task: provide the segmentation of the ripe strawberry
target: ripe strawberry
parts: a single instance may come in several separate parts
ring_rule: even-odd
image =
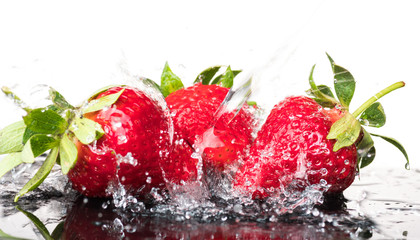
[[[51,89],[50,94],[52,104],[45,108],[37,109],[25,109],[28,113],[21,122],[11,125],[0,132],[0,139],[12,148],[0,147],[0,154],[10,153],[1,164],[11,169],[21,163],[32,163],[36,157],[49,150],[49,154],[41,167],[35,175],[22,189],[16,196],[15,201],[21,196],[37,187],[45,179],[56,162],[61,165],[62,173],[68,175],[74,189],[86,196],[93,197],[109,197],[112,193],[112,187],[123,185],[128,192],[142,196],[148,193],[153,188],[165,188],[165,183],[160,165],[164,162],[170,149],[170,115],[159,104],[137,88],[126,86],[117,86],[104,89],[92,97],[84,107],[73,107],[55,90]]]
[[[329,56],[335,76],[335,87],[337,95],[340,101],[335,100],[330,90],[325,86],[316,86],[313,81],[311,71],[310,80],[311,88],[309,92],[315,99],[299,96],[286,98],[275,106],[267,118],[251,148],[249,157],[245,164],[237,174],[235,186],[256,198],[263,198],[290,188],[300,190],[314,184],[329,185],[327,193],[340,193],[351,185],[360,167],[366,166],[373,160],[375,151],[370,135],[360,125],[369,122],[379,127],[383,125],[385,117],[381,107],[375,101],[386,94],[400,87],[405,86],[403,82],[397,83],[385,89],[370,99],[351,115],[348,111],[348,107],[353,94],[355,84],[353,77],[348,71],[334,63]],[[391,141],[402,151],[408,160],[406,153],[396,140]],[[355,118],[362,114],[359,120]]]
[[[225,114],[219,119],[215,119],[215,114],[221,104],[228,93],[229,89],[215,85],[205,85],[198,83],[190,87],[179,90],[169,95],[166,99],[168,106],[171,110],[175,131],[191,146],[197,151],[202,151],[204,159],[204,164],[214,166],[222,169],[228,164],[236,161],[241,158],[252,141],[252,126],[253,117],[245,106],[234,118],[231,114]],[[233,118],[229,123],[229,120],[232,116]]]
[[[166,173],[181,172],[180,167],[187,168],[189,173],[187,178],[182,178],[184,181],[193,179],[197,169],[198,159],[190,157],[192,153],[201,154],[204,168],[215,168],[223,170],[226,167],[238,162],[244,156],[252,141],[252,126],[254,119],[248,106],[244,106],[235,116],[234,113],[223,113],[219,118],[216,114],[223,102],[232,84],[235,73],[228,67],[226,72],[213,80],[212,84],[208,85],[220,66],[207,69],[199,75],[194,85],[184,89],[182,82],[177,76],[173,74],[168,65],[166,65],[162,77],[162,92],[167,95],[166,100],[167,104],[171,111],[172,119],[174,123],[175,134],[182,145],[175,146],[175,150],[176,154],[171,155],[172,162],[179,161],[178,167],[173,169],[164,169]],[[183,155],[182,159],[179,159],[179,154]],[[189,171],[195,168],[195,172]]]
[[[100,124],[104,130],[104,135],[94,143],[86,145],[77,140],[78,152],[78,159],[68,175],[73,187],[80,192],[87,196],[109,196],[106,190],[111,182],[118,181],[129,190],[139,193],[148,193],[153,188],[164,188],[165,184],[160,166],[161,160],[169,148],[168,119],[161,108],[151,99],[142,92],[136,89],[128,87],[113,87],[95,97],[92,101],[118,92],[124,88],[124,91],[112,106],[87,114],[83,116]]]
[[[333,148],[335,141],[326,138],[333,123],[316,102],[310,98],[298,96],[299,97],[289,97],[282,101],[274,107],[258,134],[250,153],[251,159],[245,162],[244,170],[238,174],[237,184],[245,186],[247,181],[254,181],[255,186],[260,187],[264,197],[268,194],[263,191],[271,192],[276,189],[285,188],[293,181],[298,187],[303,188],[307,185],[318,184],[322,179],[333,186],[328,190],[331,192],[342,191],[352,183],[356,173],[357,151],[354,145],[346,147],[334,152]],[[258,168],[254,169],[257,162]]]

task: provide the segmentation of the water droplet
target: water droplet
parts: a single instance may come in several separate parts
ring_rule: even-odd
[[[124,228],[124,226],[122,222],[119,218],[115,218],[113,222],[114,227],[117,232],[123,232]]]
[[[312,215],[316,217],[320,215],[320,213],[318,209],[316,208],[312,210]]]
[[[272,215],[269,219],[270,222],[277,222],[278,220],[276,216]]]
[[[118,136],[118,143],[121,144],[127,143],[128,139],[127,136],[123,135],[119,135],[121,136]]]
[[[241,213],[242,211],[242,205],[238,204],[235,204],[233,208],[233,211],[237,213]]]

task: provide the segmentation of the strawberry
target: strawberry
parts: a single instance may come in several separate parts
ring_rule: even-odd
[[[48,175],[51,169],[56,163],[60,164],[63,174],[67,174],[73,188],[86,196],[93,197],[109,197],[112,193],[112,188],[120,184],[131,193],[143,196],[153,188],[161,189],[166,186],[160,166],[165,160],[170,149],[170,115],[161,106],[142,91],[136,88],[128,86],[106,87],[90,98],[84,106],[74,107],[67,102],[61,94],[51,88],[50,97],[53,103],[45,108],[35,109],[24,109],[28,112],[23,121],[10,125],[0,132],[1,143],[0,154],[9,153],[0,164],[0,176],[14,167],[22,163],[32,163],[36,157],[49,150],[48,156],[41,167],[31,180],[24,186],[16,196],[15,202],[24,194],[36,188]],[[7,89],[3,88],[4,93],[14,97],[15,101],[21,101]]]
[[[349,113],[348,107],[354,91],[355,83],[353,77],[346,69],[335,64],[332,58],[328,55],[334,72],[336,93],[339,101],[335,99],[330,89],[324,85],[316,86],[312,77],[314,67],[309,77],[311,88],[308,92],[313,98],[302,96],[296,96],[288,97],[274,106],[261,129],[251,148],[249,157],[236,175],[235,184],[236,188],[248,194],[252,194],[254,198],[263,198],[288,189],[302,190],[311,185],[318,184],[322,187],[328,186],[327,194],[340,193],[351,185],[360,168],[368,165],[373,159],[375,155],[375,149],[370,135],[378,136],[392,143],[402,151],[408,161],[407,155],[401,144],[394,139],[377,135],[369,134],[361,125],[380,127],[385,123],[385,116],[381,105],[376,100],[388,93],[403,86],[403,82],[396,83],[383,90],[370,99],[352,114]]]
[[[225,114],[219,119],[215,119],[215,114],[219,107],[221,105],[229,90],[223,87],[215,85],[205,85],[198,83],[190,87],[176,91],[166,98],[168,106],[171,110],[173,118],[175,131],[191,146],[197,151],[202,151],[205,160],[205,164],[222,168],[229,163],[237,160],[241,156],[252,141],[252,116],[248,110],[244,107],[234,118],[231,114]],[[233,118],[228,125],[229,117]]]
[[[169,136],[167,132],[169,119],[165,117],[163,110],[151,99],[142,92],[136,89],[128,87],[113,87],[95,97],[90,101],[117,93],[121,90],[124,90],[115,103],[109,107],[83,115],[88,119],[100,124],[104,130],[104,135],[93,144],[84,144],[77,140],[78,158],[74,167],[70,171],[68,176],[75,189],[87,196],[109,196],[106,190],[110,182],[118,181],[129,190],[144,193],[150,192],[151,188],[163,188],[165,184],[160,167],[162,157],[169,148]]]
[[[200,74],[193,86],[184,88],[182,82],[177,76],[173,74],[168,65],[166,65],[162,77],[162,92],[167,94],[166,101],[171,113],[172,119],[174,123],[175,134],[183,144],[179,146],[185,150],[176,149],[184,155],[183,163],[191,169],[192,164],[196,169],[198,161],[196,156],[192,161],[190,152],[200,153],[203,159],[204,169],[215,168],[222,170],[236,163],[244,156],[252,141],[252,127],[254,119],[248,106],[244,105],[235,116],[234,113],[225,113],[218,117],[216,115],[231,87],[234,75],[238,73],[233,71],[228,67],[225,73],[214,79],[212,84],[209,84],[214,75],[220,66],[207,69]],[[179,158],[175,154],[171,157]],[[188,177],[181,180],[188,180]]]

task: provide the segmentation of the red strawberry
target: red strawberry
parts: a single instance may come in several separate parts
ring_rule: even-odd
[[[168,119],[160,106],[142,92],[136,89],[128,87],[113,87],[98,95],[95,99],[117,93],[124,88],[124,91],[112,106],[95,112],[85,114],[83,116],[100,124],[106,133],[94,143],[86,145],[78,142],[78,159],[75,166],[70,171],[68,175],[73,187],[80,192],[87,196],[109,196],[106,190],[110,183],[118,181],[129,190],[140,193],[149,193],[152,187],[163,188],[165,184],[160,166],[160,161],[169,149]]]
[[[51,89],[50,94],[52,104],[46,108],[36,109],[25,109],[28,114],[24,117],[24,121],[6,127],[6,131],[0,133],[1,140],[8,139],[7,146],[15,146],[11,148],[0,148],[0,154],[10,153],[2,164],[12,167],[23,162],[28,163],[34,162],[34,158],[49,150],[49,154],[41,167],[35,175],[16,196],[15,201],[21,196],[37,187],[45,179],[56,162],[60,164],[63,174],[67,174],[74,189],[89,197],[108,197],[113,193],[111,188],[122,185],[131,194],[145,195],[153,188],[161,189],[165,187],[165,183],[160,165],[165,163],[170,150],[170,116],[157,101],[152,99],[139,89],[127,86],[117,86],[104,89],[89,100],[85,107],[73,107],[55,90]]]
[[[197,177],[197,170],[199,162],[197,154],[202,156],[204,169],[215,168],[222,170],[226,167],[239,162],[247,151],[252,141],[252,137],[254,118],[248,106],[244,106],[235,116],[233,113],[225,113],[218,117],[214,116],[222,104],[232,85],[234,76],[239,71],[233,71],[228,67],[225,73],[213,79],[213,77],[220,68],[220,66],[209,68],[202,72],[196,80],[194,85],[184,89],[182,82],[171,70],[167,63],[162,75],[161,86],[162,93],[167,96],[166,99],[167,104],[170,109],[175,131],[175,140],[174,153],[170,157],[170,164],[162,165],[166,176],[170,177],[172,182],[178,183],[181,181],[195,180]],[[196,156],[192,157],[193,152]]]
[[[383,126],[385,116],[382,111],[377,111],[377,104],[373,103],[384,95],[404,85],[402,82],[394,84],[380,92],[368,101],[352,114],[348,113],[348,107],[354,91],[354,79],[348,71],[334,63],[330,57],[335,77],[335,87],[337,95],[340,101],[335,100],[330,90],[325,86],[316,86],[313,81],[311,72],[310,79],[311,89],[310,94],[314,96],[314,100],[307,97],[289,97],[277,104],[267,118],[251,148],[249,159],[237,174],[236,179],[236,187],[252,194],[254,198],[263,198],[288,188],[302,190],[306,187],[314,184],[329,185],[327,193],[340,193],[351,185],[359,168],[368,165],[373,159],[375,151],[370,135],[361,126],[365,120]],[[400,148],[407,158],[406,154],[400,144],[394,140],[393,144]],[[363,112],[359,121],[355,119]],[[373,155],[364,155],[367,151]],[[362,150],[359,155],[357,149]]]
[[[243,171],[238,174],[237,184],[246,186],[248,181],[254,181],[253,185],[261,188],[264,197],[268,194],[264,192],[287,187],[293,181],[301,187],[320,183],[321,179],[332,185],[329,192],[341,191],[348,187],[353,181],[356,173],[357,154],[355,145],[340,149],[337,153],[333,151],[335,140],[328,140],[327,136],[333,123],[314,100],[306,97],[288,97],[274,107],[260,131],[251,149],[250,158],[245,164]]]
[[[198,159],[192,157],[193,153],[193,149],[184,139],[179,137],[177,133],[174,134],[174,139],[171,153],[164,164],[162,164],[162,168],[164,172],[164,176],[169,184],[176,184],[178,185],[188,181],[192,181],[197,180],[197,169]]]
[[[228,93],[229,89],[215,85],[204,85],[198,83],[193,86],[179,90],[169,95],[166,99],[168,106],[171,110],[175,131],[191,146],[197,151],[202,151],[204,158],[204,164],[209,164],[223,169],[225,165],[235,161],[242,157],[246,149],[252,142],[252,126],[253,117],[245,106],[234,118],[231,114],[225,114],[219,119],[215,119],[215,114],[221,104]],[[234,120],[229,121],[231,116]]]

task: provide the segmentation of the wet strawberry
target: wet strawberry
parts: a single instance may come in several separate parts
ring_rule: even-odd
[[[197,179],[197,171],[203,164],[204,170],[214,168],[221,170],[238,163],[244,156],[249,148],[253,138],[252,136],[254,119],[249,106],[243,106],[236,115],[231,112],[227,112],[217,115],[220,108],[233,83],[233,77],[240,71],[232,71],[229,66],[224,73],[218,76],[213,79],[220,66],[209,68],[202,72],[196,80],[193,86],[184,88],[182,82],[171,70],[167,63],[162,74],[161,85],[162,92],[166,97],[167,104],[170,109],[175,131],[176,141],[174,152],[170,157],[170,162],[175,164],[167,164],[163,166],[166,175],[171,176],[181,176],[180,179],[176,177],[172,177],[172,181],[177,182]],[[200,157],[204,160],[202,162],[198,161]],[[182,174],[183,170],[187,173]]]
[[[166,161],[162,164],[162,168],[164,172],[164,176],[168,184],[182,184],[188,181],[193,181],[197,180],[197,175],[198,159],[193,157],[193,149],[184,139],[179,137],[179,135],[175,133],[174,135],[174,139],[169,157],[164,160]]]
[[[335,64],[329,56],[333,68],[336,93],[339,101],[335,100],[330,89],[324,85],[316,86],[313,81],[311,72],[310,78],[311,90],[307,92],[314,98],[299,96],[286,98],[275,106],[267,118],[251,148],[250,154],[245,164],[237,173],[235,186],[248,194],[252,194],[254,198],[263,198],[288,189],[300,191],[311,185],[318,184],[322,188],[328,187],[327,193],[340,193],[351,185],[359,169],[368,165],[373,159],[375,155],[375,149],[370,134],[360,126],[368,122],[378,127],[383,125],[385,117],[383,110],[376,102],[379,98],[392,91],[403,86],[403,82],[396,83],[380,92],[370,99],[351,115],[348,110],[349,104],[353,94],[355,83],[351,74],[345,69]],[[395,140],[390,142],[397,146],[409,160],[401,145]],[[385,139],[388,137],[379,136]],[[361,115],[359,119],[355,118]]]
[[[333,122],[320,110],[320,106],[312,99],[305,97],[288,97],[274,107],[260,131],[251,149],[250,160],[246,162],[242,172],[238,176],[237,180],[240,185],[246,186],[248,181],[255,181],[250,187],[256,186],[260,187],[261,195],[266,196],[271,191],[286,187],[293,181],[296,186],[302,188],[308,185],[324,183],[331,184],[330,192],[342,191],[352,183],[356,173],[357,153],[355,145],[343,148],[334,153],[333,148],[335,140],[326,139]]]
[[[111,183],[119,182],[130,191],[141,193],[149,193],[152,187],[163,188],[165,184],[160,166],[161,160],[169,149],[168,119],[161,108],[152,100],[142,92],[136,89],[128,87],[113,87],[95,97],[101,98],[118,92],[123,89],[124,91],[112,106],[90,113],[83,116],[100,124],[104,130],[104,135],[94,143],[86,145],[78,142],[78,158],[74,167],[70,171],[68,176],[75,189],[87,196],[108,196],[107,189]]]
[[[161,189],[165,188],[165,182],[160,165],[165,163],[170,150],[170,120],[169,111],[164,110],[162,106],[139,89],[127,86],[107,87],[93,96],[84,106],[76,107],[71,105],[55,90],[51,88],[50,95],[52,104],[45,108],[35,109],[24,109],[28,112],[23,121],[13,124],[6,128],[6,135],[0,133],[3,139],[9,139],[7,146],[15,146],[11,148],[0,148],[0,154],[10,153],[3,164],[13,167],[21,163],[32,163],[36,157],[49,150],[48,156],[34,177],[24,186],[16,196],[15,202],[24,194],[38,187],[47,176],[56,163],[60,164],[63,174],[67,174],[73,188],[86,196],[93,197],[109,197],[118,187],[123,186],[128,193],[144,197],[152,188]],[[9,132],[17,135],[12,139],[8,136]]]
[[[249,111],[245,107],[235,116],[228,114],[224,114],[217,120],[214,115],[222,103],[229,89],[215,85],[204,85],[198,83],[193,86],[179,90],[169,95],[166,99],[168,106],[171,110],[175,131],[196,151],[203,153],[204,163],[205,164],[222,168],[226,165],[236,161],[241,158],[252,141],[252,124],[253,118]],[[233,117],[232,121],[229,117]]]

